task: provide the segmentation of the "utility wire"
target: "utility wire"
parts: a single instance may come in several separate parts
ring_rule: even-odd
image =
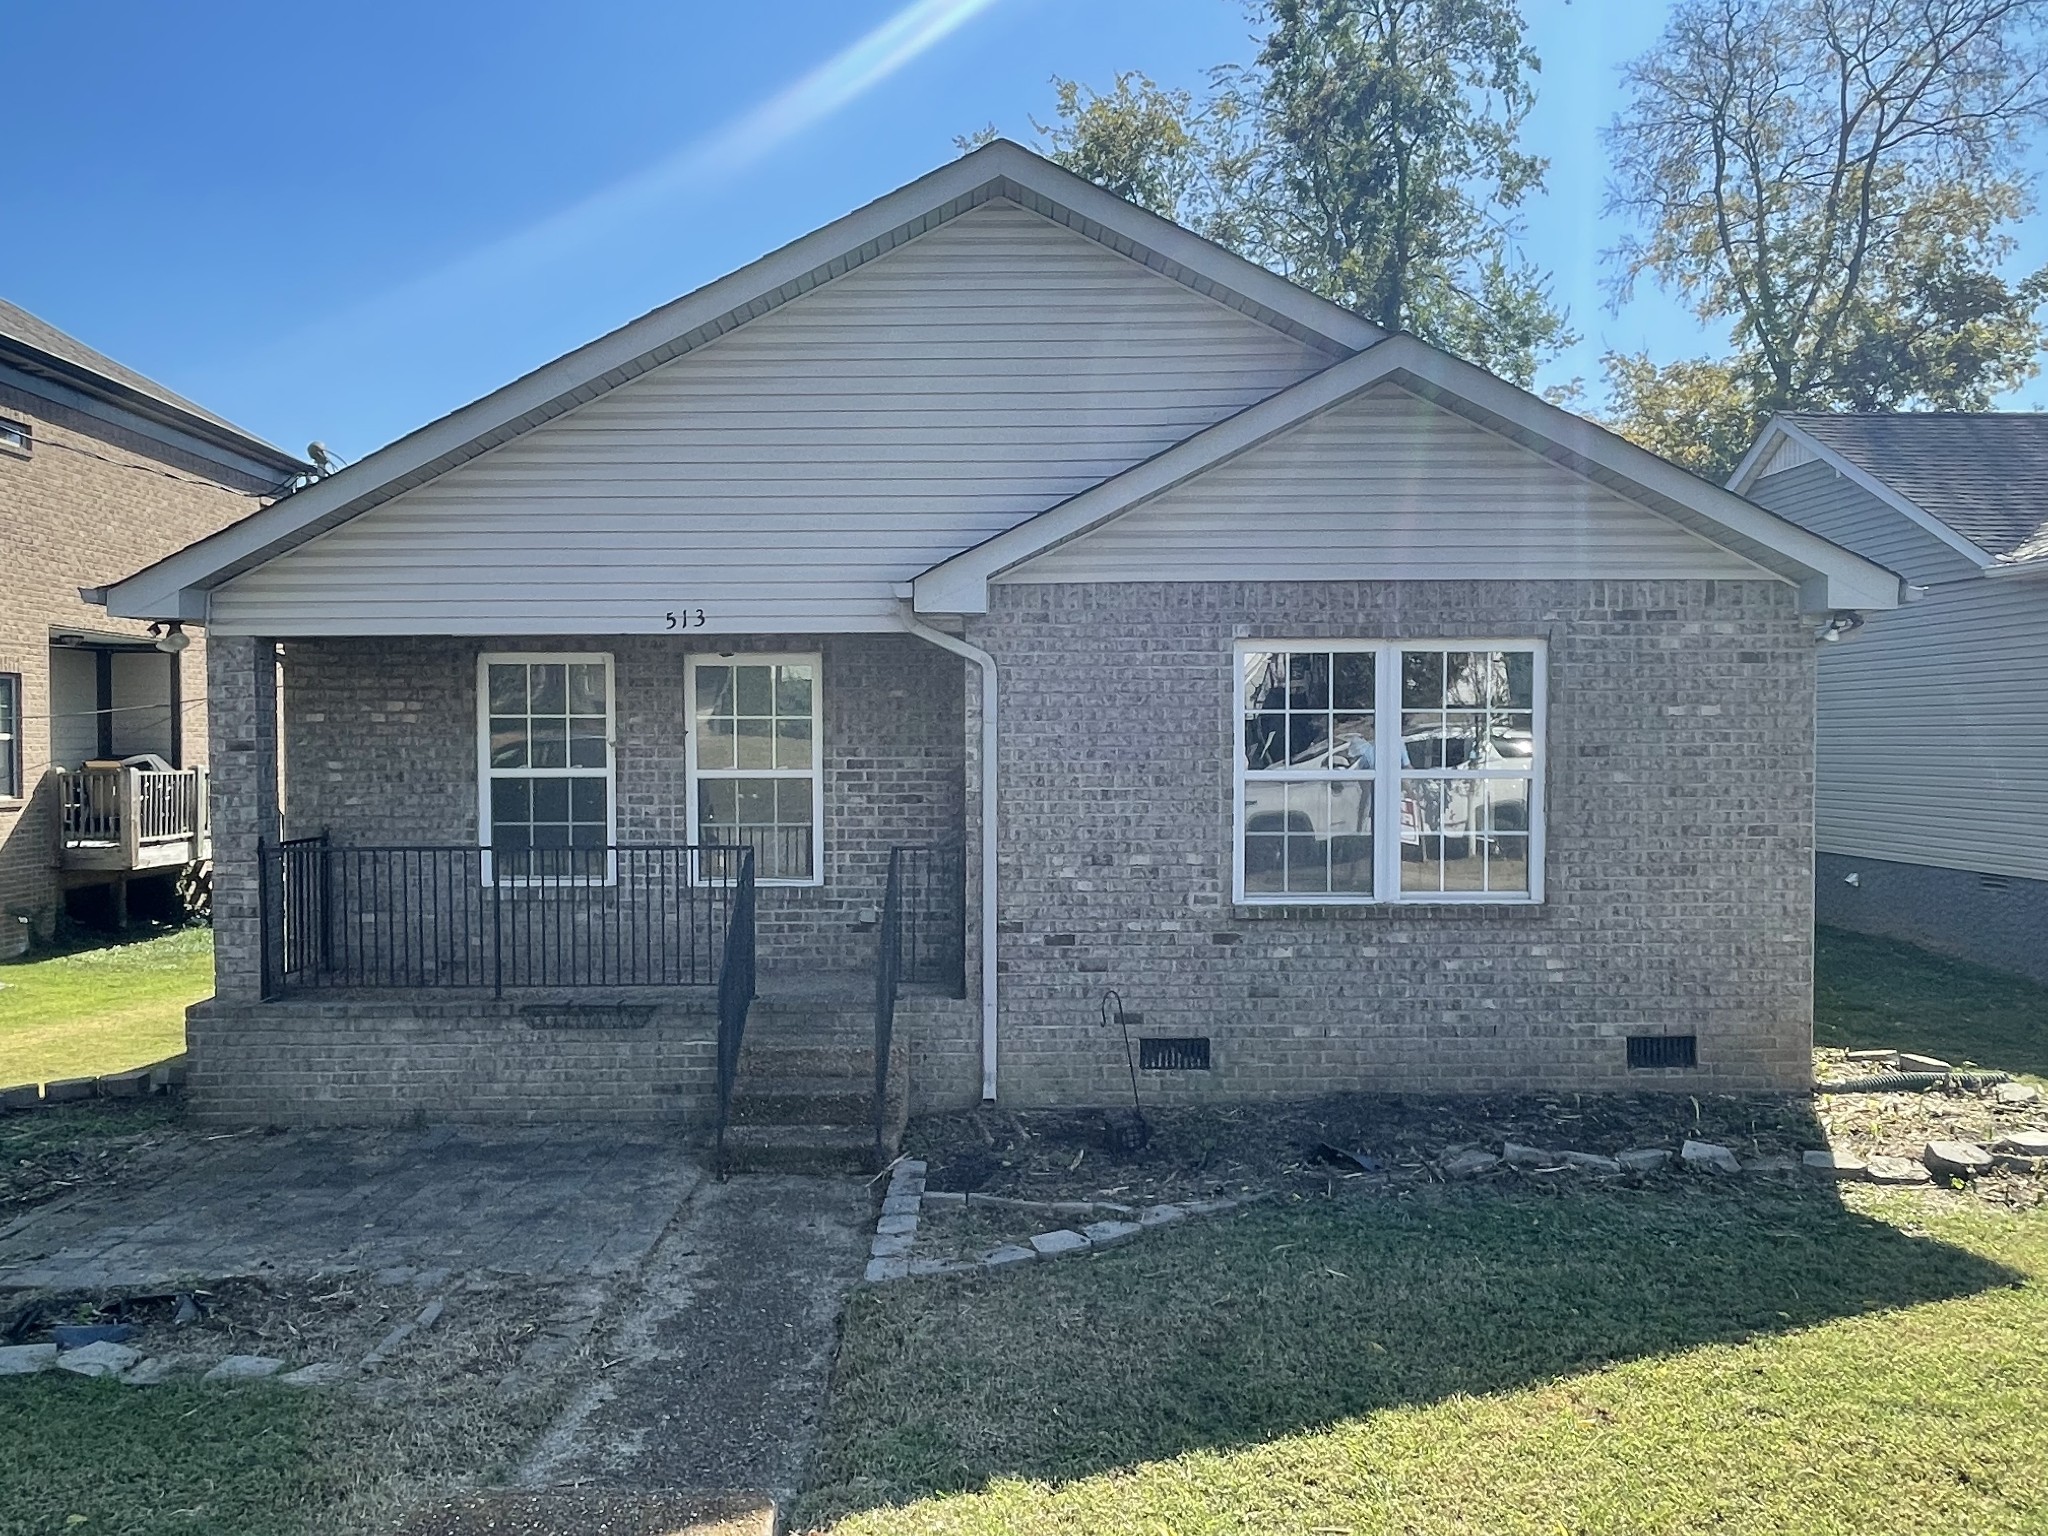
[[[173,706],[166,703],[123,706],[111,706],[105,710],[97,709],[21,715],[14,717],[18,722],[96,719],[106,715],[146,711],[169,712]],[[203,696],[182,701],[178,707],[180,712],[203,706],[208,702]]]

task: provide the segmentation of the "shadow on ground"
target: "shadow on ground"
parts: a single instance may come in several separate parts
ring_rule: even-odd
[[[1619,1362],[1798,1330],[1839,1318],[1967,1296],[2023,1281],[2021,1273],[1847,1210],[1831,1193],[1782,1184],[1726,1188],[1690,1181],[1667,1187],[1554,1194],[1454,1189],[1402,1199],[1298,1202],[1147,1239],[1115,1253],[997,1278],[881,1287],[860,1294],[849,1317],[826,1439],[799,1528],[933,1494],[971,1491],[1003,1476],[1065,1482],[1205,1448],[1243,1448],[1385,1409],[1516,1389]]]

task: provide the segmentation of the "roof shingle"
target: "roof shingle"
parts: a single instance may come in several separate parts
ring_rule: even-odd
[[[2048,413],[1933,413],[1847,414],[1788,412],[1782,418],[1996,558],[2026,559],[2048,554]]]

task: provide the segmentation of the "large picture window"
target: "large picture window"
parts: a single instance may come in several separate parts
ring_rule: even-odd
[[[1531,902],[1541,899],[1541,788],[1544,718],[1543,648],[1539,642],[1263,642],[1240,642],[1236,653],[1242,732],[1236,753],[1236,897],[1244,902]]]
[[[485,654],[479,664],[480,839],[488,849],[485,878],[585,882],[612,878],[610,848],[615,839],[613,668],[609,654]]]
[[[816,655],[697,656],[689,662],[690,752],[690,833],[692,842],[752,846],[757,880],[771,884],[814,885],[822,882],[822,792],[820,723],[820,657]]]

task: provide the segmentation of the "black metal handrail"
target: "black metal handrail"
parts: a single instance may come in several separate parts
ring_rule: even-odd
[[[891,849],[880,914],[874,996],[874,1080],[872,1109],[876,1167],[882,1167],[887,1157],[888,1084],[895,1009],[901,977],[903,956],[902,883],[905,848]]]
[[[874,1059],[873,1124],[878,1165],[888,1154],[889,1082],[895,1013],[901,986],[906,982],[944,986],[956,996],[964,996],[964,858],[960,845],[899,845],[891,848],[879,915],[874,997]]]
[[[963,849],[958,843],[902,845],[892,849],[890,878],[898,883],[901,912],[901,980],[946,988],[955,996],[964,996],[965,886]]]
[[[614,845],[583,849],[515,849],[471,846],[339,846],[323,834],[260,847],[258,886],[264,997],[300,990],[486,989],[499,998],[509,989],[552,989],[713,986],[728,962],[735,903],[744,884],[752,914],[753,851],[722,845]]]
[[[724,1169],[724,1143],[750,1005],[756,994],[757,976],[756,953],[754,853],[750,847],[741,853],[718,983],[718,1021],[716,1067],[715,1145],[721,1177]]]

